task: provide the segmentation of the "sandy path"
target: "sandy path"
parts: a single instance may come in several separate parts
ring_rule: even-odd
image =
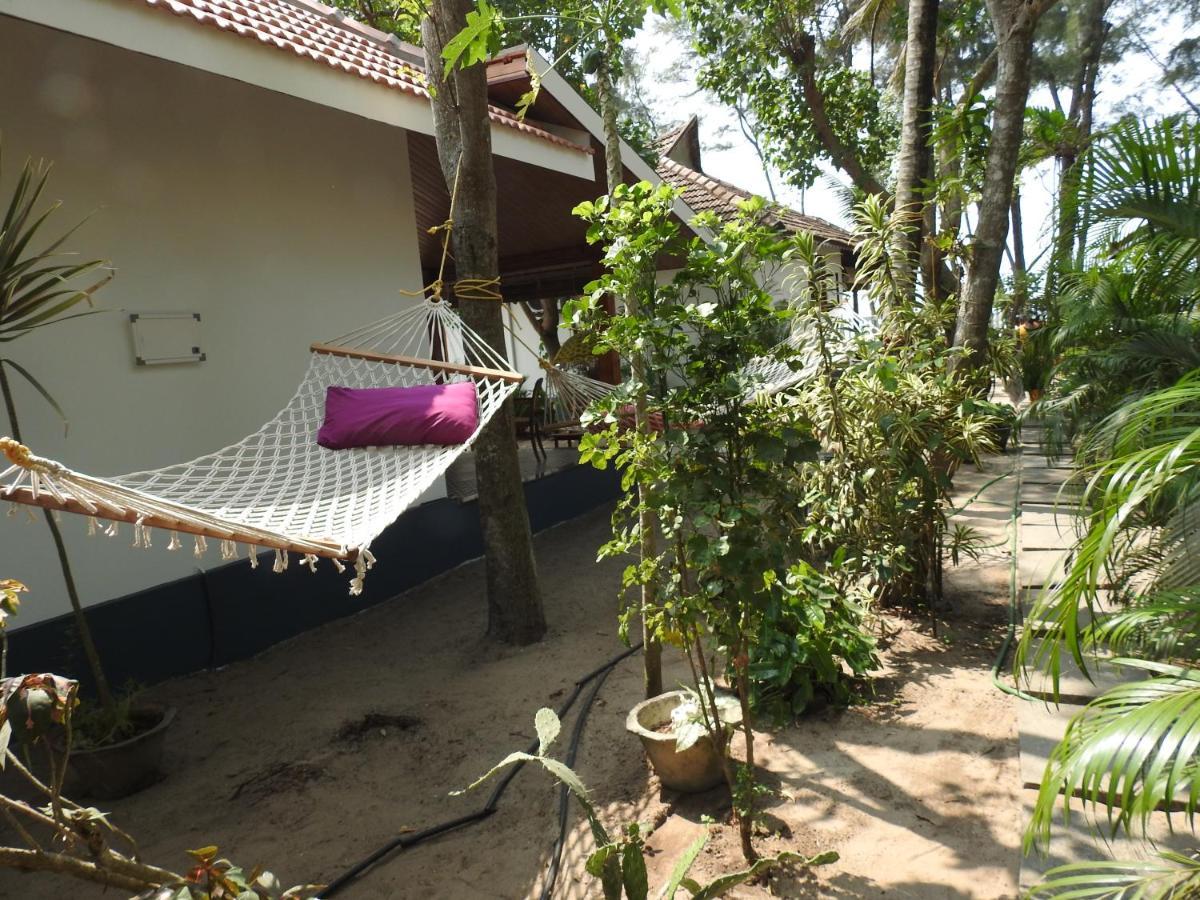
[[[404,828],[418,829],[477,808],[484,796],[447,797],[532,736],[533,711],[557,704],[574,679],[622,649],[615,636],[616,591],[622,565],[593,561],[607,530],[607,511],[600,510],[537,537],[551,635],[536,648],[500,649],[483,642],[482,566],[472,563],[394,600],[281,645],[253,660],[157,686],[150,694],[181,709],[168,746],[167,776],[159,785],[110,806],[122,825],[141,837],[146,858],[181,869],[183,849],[215,842],[247,867],[262,861],[288,881],[328,880]],[[951,640],[938,641],[900,620],[873,703],[843,712],[828,712],[763,737],[761,758],[779,792],[770,810],[792,835],[764,837],[763,849],[839,850],[843,860],[812,877],[775,879],[775,896],[985,898],[1014,896],[1019,832],[1014,713],[1009,701],[991,688],[987,669],[1002,632],[1007,584],[999,563],[951,574],[951,590],[959,602],[947,623]],[[495,815],[481,824],[393,857],[338,895],[342,898],[521,898],[538,884],[556,829],[556,794],[548,777],[531,771],[520,774]],[[641,690],[636,659],[615,670],[592,713],[578,767],[611,821],[634,817],[663,824],[653,840],[652,872],[663,873],[699,828],[704,811],[720,815],[719,797],[701,797],[676,805],[646,772],[638,743],[623,732],[624,715]],[[113,896],[63,881],[0,873],[0,897],[44,898]],[[583,832],[575,827],[557,897],[597,897],[596,886],[582,874]],[[696,872],[714,874],[737,860],[726,828],[716,833]],[[338,730],[370,713],[399,717],[394,725],[339,741]],[[678,660],[668,671],[668,683],[684,676]],[[766,887],[754,887],[736,896],[768,896]]]

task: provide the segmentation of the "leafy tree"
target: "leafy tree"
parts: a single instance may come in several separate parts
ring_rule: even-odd
[[[728,105],[749,110],[758,124],[767,156],[790,183],[801,188],[810,187],[820,173],[817,161],[826,160],[847,174],[856,187],[867,193],[883,193],[884,174],[894,151],[897,124],[880,88],[869,75],[850,66],[849,43],[843,42],[835,24],[847,20],[846,8],[838,2],[737,1],[727,4],[712,4],[699,0],[685,0],[684,5],[703,62],[698,81]]]

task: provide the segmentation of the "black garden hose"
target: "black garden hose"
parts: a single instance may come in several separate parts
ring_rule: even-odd
[[[524,765],[523,761],[511,767],[499,781],[484,805],[474,812],[435,825],[416,833],[399,835],[381,846],[329,883],[320,895],[321,900],[328,900],[360,877],[375,864],[394,851],[409,849],[439,835],[482,821],[494,813],[502,795]],[[559,707],[557,713],[560,719],[569,711],[588,683],[595,682],[576,721],[565,760],[568,767],[574,763],[587,715],[604,681],[618,664],[641,649],[643,643],[639,642],[577,680],[572,691]],[[556,878],[565,837],[568,806],[567,789],[562,787],[560,797],[560,831],[542,897],[547,899]],[[539,742],[535,739],[526,751],[532,754],[538,750]]]

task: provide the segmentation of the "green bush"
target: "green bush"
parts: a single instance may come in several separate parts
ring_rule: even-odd
[[[865,676],[879,665],[874,636],[863,627],[871,599],[869,595],[840,584],[841,561],[831,563],[832,574],[802,562],[790,567],[781,590],[770,595],[757,638],[750,651],[751,703],[756,711],[780,724],[790,720],[815,704],[846,705],[853,699],[853,680]]]

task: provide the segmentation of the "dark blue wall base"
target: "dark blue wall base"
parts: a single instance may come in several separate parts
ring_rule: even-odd
[[[444,498],[408,510],[371,545],[379,562],[366,579],[362,596],[348,596],[349,573],[339,575],[328,561],[321,561],[314,575],[294,557],[286,573],[273,574],[274,552],[263,554],[260,566],[253,570],[245,559],[88,608],[88,620],[111,683],[118,688],[131,680],[143,685],[245,659],[285,639],[379,603],[483,553],[477,501],[461,503]],[[578,466],[524,484],[531,525],[535,532],[577,516],[620,495],[617,473]],[[10,673],[53,672],[80,680],[84,693],[90,689],[87,667],[74,638],[73,617],[69,614],[16,630],[10,635],[8,669]]]

